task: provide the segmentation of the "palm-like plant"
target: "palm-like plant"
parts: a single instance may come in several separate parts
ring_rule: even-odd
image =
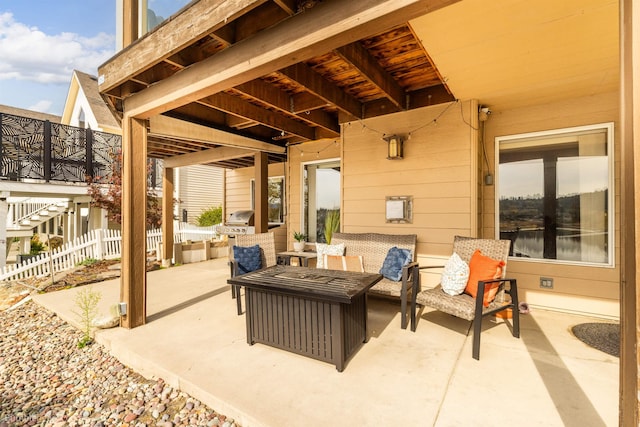
[[[330,244],[333,233],[339,230],[340,226],[340,210],[338,209],[327,211],[325,218],[324,236],[327,243]]]

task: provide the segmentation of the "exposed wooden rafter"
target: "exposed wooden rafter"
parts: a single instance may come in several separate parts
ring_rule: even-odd
[[[239,97],[222,92],[203,98],[199,102],[203,104],[228,113],[261,123],[278,131],[296,135],[311,140],[315,138],[315,133],[313,129],[307,125],[298,121],[289,118],[279,113],[264,109],[248,102]]]
[[[279,72],[298,83],[315,96],[330,104],[334,105],[340,110],[356,118],[361,118],[362,112],[362,104],[356,99],[350,96],[336,86],[332,85],[309,67],[302,63],[299,63],[283,69]]]
[[[100,90],[117,115],[141,118],[171,117],[192,124],[280,148],[288,144],[340,136],[340,122],[364,118],[453,100],[420,42],[411,30],[408,20],[459,0],[321,0],[199,0],[120,52],[99,69]],[[190,141],[181,137],[157,133],[149,129],[149,156],[162,158],[210,149],[217,145],[211,141]],[[251,156],[236,160],[225,160],[224,165],[248,165]],[[281,153],[269,158],[276,161]]]
[[[379,64],[360,43],[356,42],[336,49],[336,53],[344,60],[353,66],[361,73],[363,77],[382,91],[387,98],[398,108],[404,109],[405,99],[405,95],[404,91],[391,75],[384,70]]]
[[[265,104],[269,107],[277,110],[283,113],[295,115],[309,124],[315,126],[321,127],[331,132],[339,134],[339,125],[336,117],[325,112],[321,111],[315,111],[311,115],[309,110],[303,110],[299,112],[292,111],[293,102],[292,96],[272,85],[260,79],[257,79],[235,87],[234,86],[233,90],[245,95],[257,102]]]

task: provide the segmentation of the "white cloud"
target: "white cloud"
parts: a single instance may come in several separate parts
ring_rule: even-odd
[[[40,100],[35,104],[29,107],[28,106],[28,110],[35,111],[43,113],[49,113],[52,106],[53,102],[48,100]]]
[[[31,27],[15,21],[11,13],[0,13],[0,76],[0,80],[14,79],[45,83],[67,83],[74,69],[93,74],[97,74],[97,67],[111,57],[114,52],[114,37],[103,33],[90,38],[67,32],[54,35],[45,34],[36,27]]]

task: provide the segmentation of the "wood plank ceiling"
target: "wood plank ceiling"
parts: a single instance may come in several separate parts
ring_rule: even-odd
[[[323,52],[314,57],[240,85],[165,112],[167,116],[245,136],[282,147],[311,140],[338,138],[340,134],[340,123],[446,102],[454,99],[429,57],[408,24],[382,30],[378,33],[328,52]],[[102,94],[116,113],[122,115],[123,101],[126,97],[143,90],[254,35],[291,17],[315,7],[318,1],[306,0],[275,0],[257,2],[215,30],[193,40],[178,51],[167,55],[155,64],[150,64]],[[148,156],[158,158],[166,158],[216,147],[215,144],[178,139],[150,133],[148,139]],[[212,163],[216,166],[230,168],[253,166],[253,157],[247,157]],[[270,162],[286,161],[286,155],[269,153]],[[154,37],[154,31],[144,37]]]

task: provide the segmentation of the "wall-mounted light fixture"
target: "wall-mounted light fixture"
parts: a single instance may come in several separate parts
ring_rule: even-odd
[[[388,145],[387,159],[393,160],[402,159],[403,157],[403,142],[404,142],[402,137],[398,135],[392,135],[384,138]]]

